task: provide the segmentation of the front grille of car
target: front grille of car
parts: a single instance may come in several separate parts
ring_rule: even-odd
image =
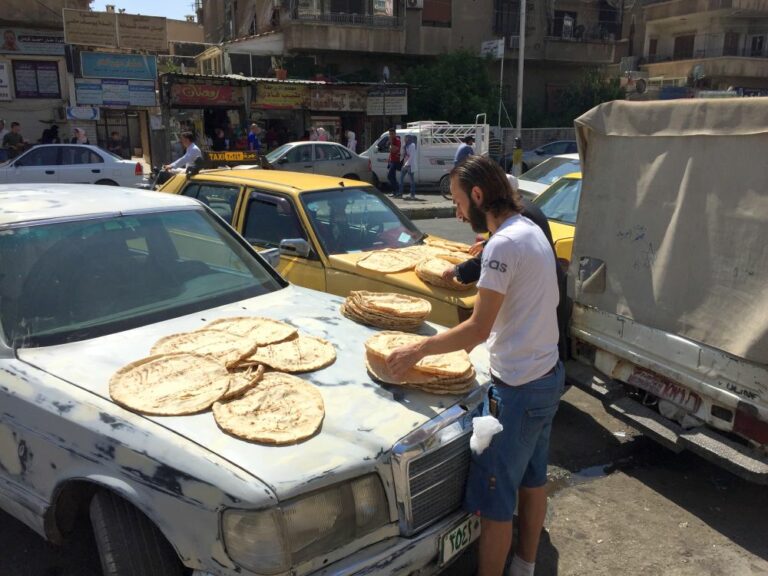
[[[408,485],[410,498],[406,501],[410,511],[408,524],[411,531],[416,531],[423,528],[460,507],[463,500],[470,459],[469,439],[471,434],[465,433],[451,441],[410,461],[408,467]]]

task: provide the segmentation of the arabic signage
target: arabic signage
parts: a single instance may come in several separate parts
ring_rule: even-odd
[[[66,109],[66,116],[68,120],[83,120],[98,121],[100,118],[100,108],[93,106],[68,106]]]
[[[505,48],[504,39],[491,40],[483,42],[481,46],[480,57],[489,57],[495,60],[501,60],[504,56]]]
[[[0,60],[0,101],[6,101],[11,100],[10,75],[10,62],[6,60]]]
[[[280,109],[284,110],[305,109],[309,107],[310,97],[309,85],[276,83],[263,82],[258,84],[256,91],[256,96],[252,107],[263,109]]]
[[[81,52],[81,73],[82,77],[99,78],[114,78],[144,80],[154,80],[157,75],[157,69],[156,56],[150,55],[118,54],[93,52]]]
[[[344,88],[322,87],[313,87],[311,91],[311,103],[310,108],[314,111],[342,111],[361,112],[366,111],[367,101],[367,92],[365,88]]]
[[[64,32],[66,43],[94,46],[117,47],[117,27],[116,13],[86,11],[63,8]]]
[[[368,90],[367,106],[366,110],[368,116],[398,116],[407,115],[407,88],[403,87],[379,87]]]
[[[159,17],[142,16],[129,14],[117,14],[118,43],[120,47],[167,53],[168,49],[167,26],[165,18]]]
[[[12,63],[16,98],[60,99],[61,95],[60,88],[58,63],[54,61],[14,60]]]
[[[151,107],[157,105],[154,81],[145,81],[121,79],[75,79],[76,100],[78,106],[132,106]]]
[[[63,9],[64,25],[64,35],[67,43],[80,45],[132,49],[160,52],[167,52],[168,47],[166,19],[161,17],[155,17],[103,12],[98,12],[70,9]]]
[[[48,55],[64,55],[64,36],[62,32],[45,30],[35,30],[11,28],[5,28],[2,32],[2,44],[0,44],[0,53],[7,54]]]
[[[238,87],[208,84],[174,84],[171,89],[171,105],[196,106],[202,107],[209,106],[239,106],[243,105],[244,101],[242,89]]]

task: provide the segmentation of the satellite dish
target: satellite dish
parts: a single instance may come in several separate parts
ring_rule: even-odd
[[[390,77],[390,72],[389,67],[385,65],[382,72],[382,77],[384,82],[388,82]]]

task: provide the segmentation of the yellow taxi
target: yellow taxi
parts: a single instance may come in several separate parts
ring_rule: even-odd
[[[159,188],[164,192],[180,194],[198,199],[209,206],[258,249],[278,248],[280,252],[279,272],[289,281],[298,285],[342,296],[353,290],[388,291],[422,297],[431,302],[432,310],[429,320],[445,326],[453,326],[470,316],[477,291],[458,292],[425,284],[413,271],[393,274],[382,274],[357,267],[356,263],[372,250],[406,247],[422,243],[426,237],[389,199],[368,183],[343,178],[262,169],[220,169],[202,171],[193,175],[178,174]]]
[[[532,201],[544,214],[548,220],[558,261],[567,269],[571,259],[582,183],[582,175],[579,171],[566,175],[558,180]]]

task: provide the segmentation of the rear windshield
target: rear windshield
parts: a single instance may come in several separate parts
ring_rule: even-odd
[[[282,288],[281,281],[256,258],[251,251],[209,213],[201,209],[183,210],[21,226],[0,230],[0,319],[5,341],[15,347],[45,346],[80,340],[124,330],[252,297]]]
[[[543,162],[537,166],[521,175],[518,179],[549,185],[564,176],[575,172],[579,172],[580,166],[578,159],[573,159],[553,157]]]
[[[541,210],[549,220],[553,220],[569,224],[575,225],[577,217],[579,205],[582,180],[580,179],[569,178],[559,180],[533,201]]]

